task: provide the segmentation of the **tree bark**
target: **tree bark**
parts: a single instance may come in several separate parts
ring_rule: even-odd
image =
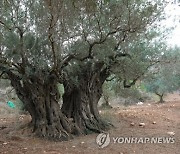
[[[52,75],[46,76],[44,78],[43,74],[37,76],[33,75],[26,77],[22,80],[18,78],[19,77],[14,74],[9,72],[9,78],[11,79],[11,83],[12,85],[15,89],[17,94],[20,99],[25,105],[26,110],[29,111],[30,115],[31,115],[32,119],[33,132],[40,137],[44,137],[49,139],[66,140],[70,139],[72,136],[71,134],[73,129],[73,125],[68,119],[65,115],[63,115],[60,109],[58,102],[60,98],[58,90],[57,83],[55,76]]]
[[[104,82],[107,77],[106,70],[100,72],[92,71],[89,73],[82,71],[82,74],[78,76],[78,85],[74,84],[67,80],[64,82],[65,92],[63,96],[63,104],[61,109],[58,103],[60,97],[57,85],[57,76],[51,73],[40,71],[37,73],[32,75],[28,75],[24,74],[21,78],[17,75],[9,71],[8,75],[12,85],[14,87],[19,98],[24,104],[26,109],[30,114],[32,118],[31,124],[33,127],[33,131],[36,135],[50,139],[67,140],[73,137],[73,135],[88,134],[94,132],[98,133],[110,128],[111,124],[103,120],[100,115],[98,109],[98,102],[101,97],[102,93],[102,86]]]
[[[64,84],[65,88],[65,92],[63,96],[63,100],[62,111],[68,118],[71,118],[76,125],[76,130],[80,130],[79,131],[75,133],[86,134],[94,132],[99,133],[110,128],[111,124],[103,120],[102,119],[99,113],[98,108],[98,102],[102,95],[102,86],[105,80],[104,79],[104,75],[102,79],[100,74],[93,74],[91,77],[89,74],[85,74],[79,78],[79,85],[75,85],[69,82],[65,82]]]

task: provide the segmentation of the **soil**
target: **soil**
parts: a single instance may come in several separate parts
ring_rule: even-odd
[[[135,143],[128,144],[126,143],[118,143],[114,144],[112,140],[108,146],[103,148],[99,148],[96,142],[96,138],[98,134],[94,134],[85,136],[77,137],[74,139],[69,141],[61,142],[50,141],[39,138],[33,136],[31,132],[32,130],[27,127],[30,120],[30,116],[22,114],[0,114],[0,154],[67,154],[102,154],[100,153],[109,154],[180,154],[180,95],[177,93],[167,95],[164,104],[151,103],[145,103],[142,105],[136,105],[128,107],[118,107],[111,109],[101,111],[102,116],[106,118],[111,120],[115,127],[108,132],[111,138],[114,137],[171,137],[175,139],[174,143]],[[139,126],[140,123],[144,123],[143,126]]]

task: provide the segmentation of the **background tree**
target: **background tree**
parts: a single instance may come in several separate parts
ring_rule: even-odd
[[[147,91],[150,92],[155,93],[159,98],[159,103],[163,103],[164,101],[163,96],[164,98],[164,95],[170,92],[175,92],[173,91],[179,90],[180,84],[180,68],[180,63],[179,58],[180,49],[177,47],[173,48],[171,48],[167,51],[170,51],[164,55],[166,58],[166,61],[162,64],[152,70],[152,74],[145,78],[145,86]],[[168,59],[170,60],[167,61],[167,58]]]
[[[110,105],[110,101],[115,97],[115,92],[113,88],[114,81],[112,80],[114,79],[113,76],[110,80],[106,79],[105,83],[103,85],[102,101],[103,102],[100,107],[104,109],[108,109],[113,107]]]

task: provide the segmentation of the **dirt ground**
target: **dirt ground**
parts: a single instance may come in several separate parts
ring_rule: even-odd
[[[175,139],[175,143],[158,143],[154,144],[150,143],[142,144],[143,143],[134,144],[136,143],[128,144],[118,143],[114,144],[112,140],[108,146],[104,148],[99,148],[96,142],[96,136],[99,134],[95,134],[84,136],[78,137],[73,140],[64,142],[58,142],[43,140],[32,136],[29,129],[27,129],[26,124],[29,122],[30,116],[9,114],[7,115],[0,115],[0,154],[67,154],[102,154],[100,153],[109,154],[180,154],[180,95],[176,93],[177,94],[170,94],[165,98],[166,102],[165,104],[158,104],[152,103],[151,105],[147,103],[146,104],[127,107],[119,107],[106,111],[101,111],[102,115],[108,119],[111,119],[115,127],[109,131],[110,137],[172,137]],[[146,126],[139,126],[139,123],[144,123]],[[174,133],[167,133],[172,132]]]

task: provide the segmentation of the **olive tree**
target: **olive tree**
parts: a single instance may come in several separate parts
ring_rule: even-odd
[[[115,68],[127,68],[135,62],[132,52],[127,52],[131,47],[131,43],[156,25],[155,22],[161,20],[161,15],[164,5],[158,1],[132,0],[97,0],[99,1],[90,0],[86,1],[64,0],[55,1],[51,0],[36,1],[30,0],[16,0],[4,1],[0,1],[0,65],[1,77],[10,80],[20,100],[24,103],[25,107],[32,117],[32,125],[34,133],[40,136],[45,137],[63,140],[69,139],[74,135],[86,134],[90,132],[100,132],[109,128],[111,125],[100,117],[97,106],[99,100],[102,94],[102,86],[106,79],[113,73]],[[58,88],[59,83],[63,84],[64,88],[63,101],[62,108],[58,103],[61,97]],[[133,85],[138,76],[131,77],[134,82],[128,83],[129,79],[124,74],[122,80],[126,87]],[[128,63],[127,67],[125,67],[124,63]]]

